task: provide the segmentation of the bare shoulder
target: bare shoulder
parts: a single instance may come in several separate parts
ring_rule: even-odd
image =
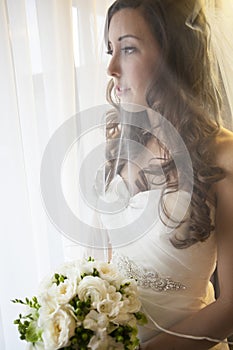
[[[213,186],[216,201],[215,222],[215,231],[217,240],[218,268],[218,275],[221,292],[221,299],[232,305],[233,299],[233,280],[231,276],[233,275],[233,256],[232,252],[233,240],[233,165],[233,132],[223,128],[215,140],[214,149],[216,160],[216,165],[220,167],[224,170],[225,176],[222,180],[216,182]]]
[[[213,150],[215,158],[215,164],[223,170],[225,175],[223,179],[213,184],[211,192],[216,199],[218,203],[222,208],[227,207],[233,212],[233,132],[230,131],[224,128],[222,128],[220,132],[216,138],[213,146]]]
[[[217,200],[217,211],[221,219],[221,223],[225,222],[229,224],[229,226],[233,227],[233,172],[233,133],[226,129],[222,128],[220,132],[215,141],[213,149],[215,157],[215,164],[223,170],[225,175],[223,179],[215,183],[212,188],[214,196]]]
[[[214,151],[216,159],[216,165],[222,168],[227,176],[233,176],[233,132],[227,129],[223,128],[222,128],[220,132],[215,141],[214,147]]]

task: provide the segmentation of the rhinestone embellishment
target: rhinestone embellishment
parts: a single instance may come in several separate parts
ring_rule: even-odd
[[[114,262],[116,258],[117,265],[120,271],[128,278],[132,278],[136,280],[139,287],[146,288],[150,288],[158,292],[183,290],[187,288],[182,284],[180,282],[174,281],[169,277],[162,277],[156,272],[148,272],[143,268],[139,266],[134,262],[127,257],[114,254]]]

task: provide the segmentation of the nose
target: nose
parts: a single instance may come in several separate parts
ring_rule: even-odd
[[[114,55],[112,56],[107,69],[107,73],[109,76],[116,77],[120,77],[121,73],[121,66],[119,57],[116,55]]]

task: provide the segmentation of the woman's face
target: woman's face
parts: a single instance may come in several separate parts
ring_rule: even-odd
[[[138,10],[134,9],[123,9],[114,14],[110,22],[108,39],[109,43],[109,54],[112,56],[108,67],[108,74],[113,77],[115,91],[121,102],[138,104],[143,106],[147,105],[146,100],[146,94],[147,88],[150,84],[151,80],[159,58],[159,49],[156,41],[152,34],[148,25]]]

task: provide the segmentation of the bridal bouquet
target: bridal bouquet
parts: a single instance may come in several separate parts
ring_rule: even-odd
[[[25,340],[29,343],[31,349],[53,350],[57,349],[72,350],[83,350],[87,349],[102,350],[126,349],[130,350],[136,349],[139,343],[137,336],[137,326],[146,323],[145,315],[140,310],[141,306],[138,296],[136,280],[126,278],[119,273],[113,264],[101,262],[90,259],[67,263],[57,270],[54,274],[43,281],[40,286],[38,296],[31,299],[26,298],[25,301],[16,298],[13,302],[25,305],[27,309],[26,313],[14,321],[20,334],[20,339]]]

